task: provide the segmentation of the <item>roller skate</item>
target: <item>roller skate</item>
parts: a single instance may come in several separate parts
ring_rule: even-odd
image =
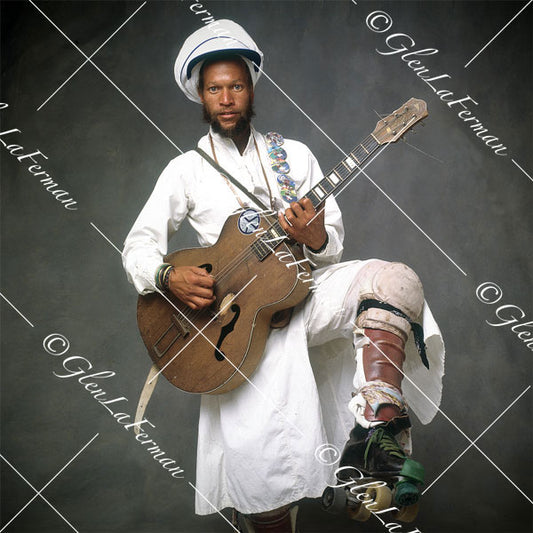
[[[352,431],[342,454],[337,472],[337,486],[327,486],[322,496],[322,504],[325,510],[334,513],[346,512],[349,518],[360,521],[367,521],[374,514],[389,512],[392,518],[404,522],[411,522],[417,517],[420,488],[424,480],[424,469],[421,464],[408,457],[394,436],[400,431],[410,426],[408,416],[402,416],[367,429],[357,425]]]
[[[401,389],[403,374],[402,368],[405,357],[404,349],[408,331],[397,327],[395,332],[365,327],[361,346],[357,347],[356,358],[358,368],[364,376],[354,379],[357,393],[353,395],[349,408],[355,416],[356,424],[343,451],[336,474],[338,484],[326,488],[322,496],[323,507],[330,512],[346,512],[351,519],[362,521],[368,520],[373,513],[377,515],[388,512],[393,519],[405,522],[412,522],[417,517],[420,486],[424,480],[424,470],[421,464],[410,458],[402,446],[410,426],[406,405]],[[358,319],[365,320],[362,313]]]

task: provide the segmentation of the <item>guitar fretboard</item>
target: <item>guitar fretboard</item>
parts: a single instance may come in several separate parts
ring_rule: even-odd
[[[359,170],[361,166],[368,158],[381,144],[371,135],[349,153],[348,156],[344,159],[335,167],[317,184],[304,196],[310,199],[316,209],[325,199],[336,191]]]
[[[251,249],[259,260],[262,261],[287,237],[287,235],[277,220],[270,225],[265,234],[260,237],[251,245]]]

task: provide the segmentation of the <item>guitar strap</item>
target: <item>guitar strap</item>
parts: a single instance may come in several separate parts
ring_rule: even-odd
[[[196,146],[195,151],[199,154],[224,177],[227,179],[242,192],[264,211],[270,211],[271,209],[266,206],[263,202],[249,191],[237,180],[204,151],[200,148]]]

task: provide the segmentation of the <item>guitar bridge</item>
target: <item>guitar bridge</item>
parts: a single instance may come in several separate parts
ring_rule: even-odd
[[[153,349],[158,358],[160,358],[164,356],[170,348],[180,337],[185,338],[189,335],[190,331],[187,322],[182,317],[172,313],[171,323],[154,344]]]

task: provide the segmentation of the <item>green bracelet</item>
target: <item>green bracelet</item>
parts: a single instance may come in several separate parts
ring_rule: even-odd
[[[169,287],[165,285],[165,279],[167,272],[169,273],[171,268],[173,268],[172,264],[164,263],[158,267],[155,276],[155,283],[157,288],[161,290],[165,290]],[[168,285],[168,278],[167,283]]]

